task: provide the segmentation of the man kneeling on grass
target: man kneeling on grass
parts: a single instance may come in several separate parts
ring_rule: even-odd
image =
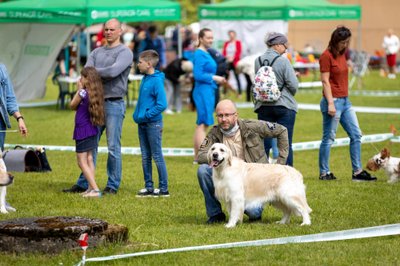
[[[265,138],[277,138],[278,141],[279,155],[277,163],[285,165],[289,150],[288,135],[286,127],[278,124],[258,120],[240,119],[235,104],[230,100],[221,100],[216,107],[216,115],[218,124],[211,129],[201,145],[198,154],[198,160],[199,166],[197,174],[200,186],[204,195],[208,219],[207,224],[224,222],[226,218],[222,211],[220,202],[215,198],[214,187],[212,179],[212,168],[208,167],[207,154],[210,147],[215,143],[223,143],[230,148],[234,156],[238,157],[249,163],[268,163],[263,140]],[[249,216],[250,221],[254,221],[261,220],[263,206],[245,210],[245,214]]]

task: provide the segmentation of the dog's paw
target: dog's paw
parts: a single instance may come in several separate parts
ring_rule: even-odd
[[[311,225],[311,222],[304,222],[300,224],[302,225],[301,226],[307,225]]]
[[[236,224],[234,223],[229,223],[225,224],[225,227],[228,228],[232,228],[236,226]]]
[[[7,214],[8,213],[7,209],[3,206],[0,208],[0,212],[3,214]]]

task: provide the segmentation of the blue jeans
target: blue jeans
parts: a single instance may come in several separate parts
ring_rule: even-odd
[[[141,153],[142,157],[142,166],[144,175],[145,187],[148,190],[153,191],[154,187],[152,176],[152,158],[154,159],[157,169],[159,177],[159,188],[161,192],[168,192],[168,178],[166,166],[164,158],[162,152],[162,138],[163,124],[162,120],[159,121],[146,123],[142,123],[138,125],[138,132],[140,144]]]
[[[277,138],[272,138],[271,143],[272,153],[272,157],[273,159],[277,159],[279,156],[279,150],[277,146]]]
[[[4,121],[0,117],[0,145],[1,151],[4,151],[4,146],[6,134],[7,127]],[[6,115],[8,115],[7,113]]]
[[[330,172],[329,165],[330,151],[331,147],[335,140],[337,130],[339,122],[346,132],[350,139],[350,154],[353,172],[362,169],[361,156],[361,139],[362,135],[356,114],[348,97],[341,98],[334,98],[334,103],[336,110],[336,114],[334,118],[328,114],[328,104],[326,99],[324,97],[320,102],[320,107],[323,119],[323,133],[322,140],[319,151],[319,164],[320,174],[326,174]]]
[[[289,152],[286,164],[293,167],[293,156],[292,143],[296,113],[295,111],[282,106],[262,106],[257,110],[258,118],[259,120],[268,121],[277,123],[286,127],[288,132]],[[269,155],[270,150],[272,147],[272,138],[264,138],[264,144],[265,150],[267,155]]]
[[[205,199],[206,208],[207,216],[211,217],[216,215],[222,213],[222,209],[220,203],[215,196],[215,190],[212,179],[212,169],[206,164],[200,164],[198,170],[197,175],[199,183]],[[255,207],[251,209],[246,209],[245,214],[249,216],[250,219],[256,219],[261,217],[263,210],[263,206],[258,206],[260,207]]]
[[[122,174],[121,142],[122,128],[124,118],[126,109],[125,104],[123,99],[115,101],[104,101],[105,119],[105,125],[100,127],[99,128],[99,132],[98,139],[100,139],[105,129],[106,133],[108,150],[107,171],[108,179],[106,187],[112,188],[117,191],[120,185]],[[81,187],[87,189],[88,184],[85,178],[81,172],[76,184]],[[95,165],[97,158],[97,150],[93,150],[93,158]]]

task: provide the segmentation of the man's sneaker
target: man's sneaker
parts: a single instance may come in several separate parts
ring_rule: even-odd
[[[117,194],[117,191],[115,189],[108,187],[107,187],[103,190],[103,194],[106,195],[106,194],[113,195]]]
[[[225,222],[226,218],[225,214],[224,213],[220,213],[211,217],[207,220],[207,224],[209,224],[220,223]]]
[[[136,195],[136,197],[148,197],[153,196],[153,190],[149,190],[145,188],[144,188],[140,190],[139,191]]]
[[[61,190],[65,193],[78,193],[85,192],[86,190],[86,189],[79,186],[75,184],[76,185],[74,185],[70,188]]]
[[[353,174],[352,177],[352,181],[359,182],[371,182],[377,181],[377,178],[373,176],[372,176],[367,172],[364,169],[362,172],[356,175]]]
[[[336,177],[332,174],[334,173],[328,173],[330,174],[320,175],[319,178],[321,180],[336,180]]]
[[[155,197],[169,197],[170,195],[168,191],[165,191],[165,192],[158,190],[160,189],[155,189],[153,192],[152,196]]]

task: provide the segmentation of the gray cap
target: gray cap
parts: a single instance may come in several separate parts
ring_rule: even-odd
[[[266,44],[269,46],[271,46],[279,44],[284,44],[288,43],[288,39],[287,38],[284,34],[280,33],[278,33],[274,32],[274,33],[269,34],[266,39]]]

